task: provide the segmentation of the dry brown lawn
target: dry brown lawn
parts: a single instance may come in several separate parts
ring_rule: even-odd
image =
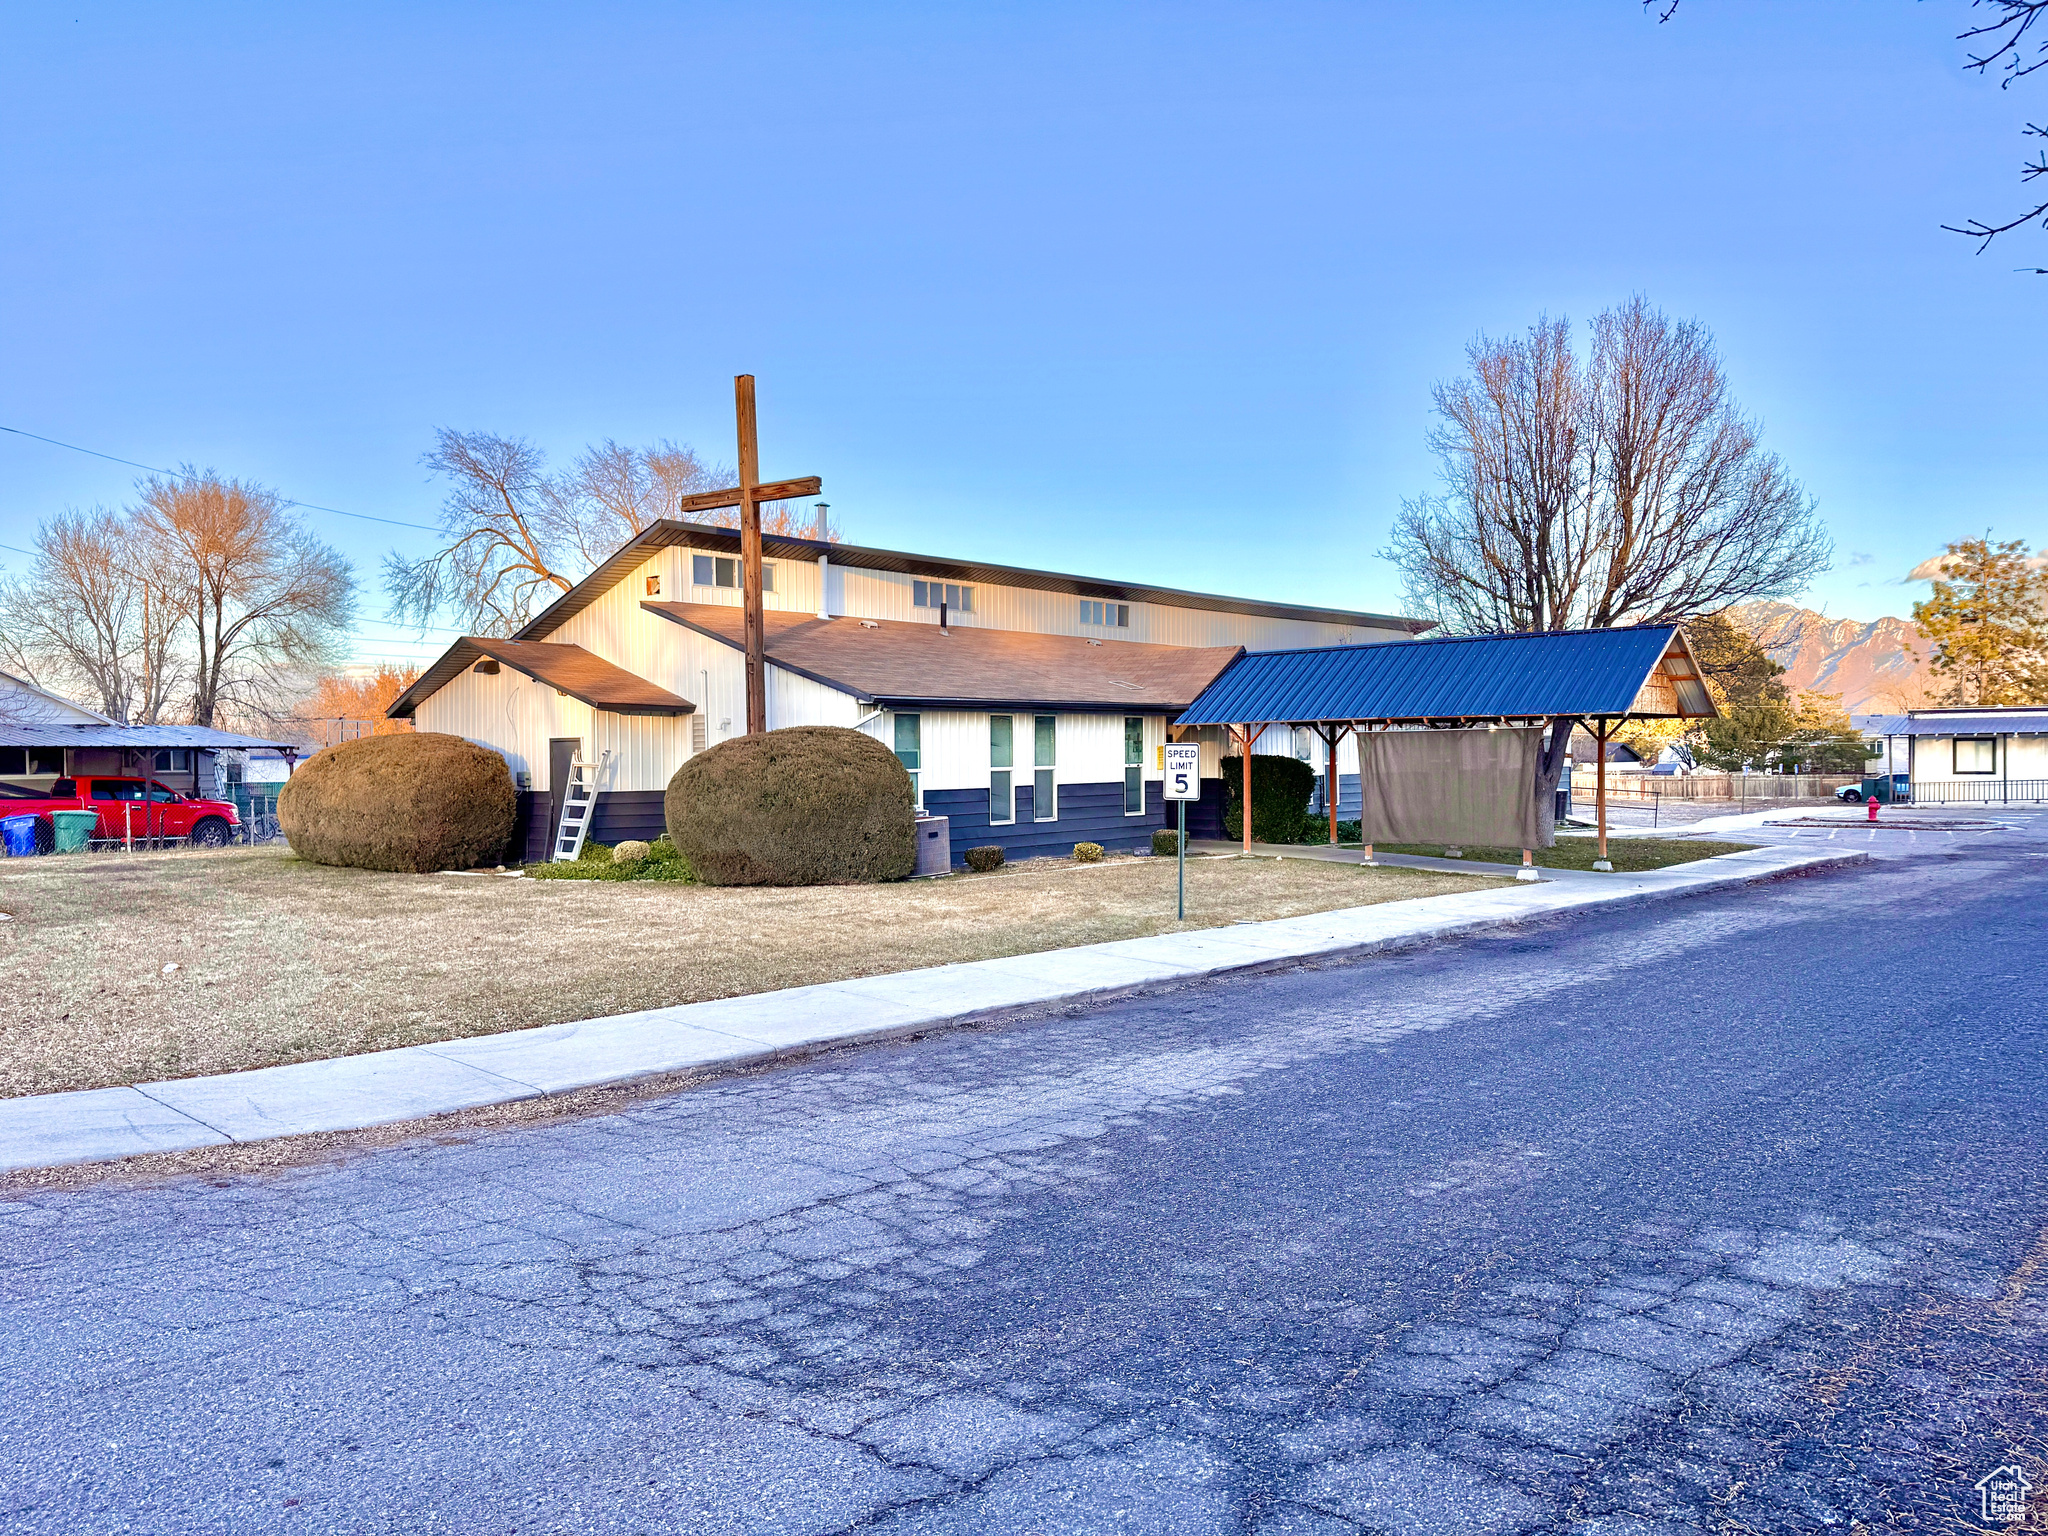
[[[1448,893],[1496,883],[1466,875],[1268,859],[1190,859],[1187,924],[1173,921],[1173,861],[1123,858],[1087,867],[1049,860],[992,874],[878,886],[746,889],[635,882],[537,881],[484,876],[382,874],[314,865],[272,848],[10,861],[0,865],[0,1024],[0,1097],[121,1084],[341,1055],[899,970]]]

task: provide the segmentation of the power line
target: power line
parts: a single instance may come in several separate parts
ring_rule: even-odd
[[[144,464],[19,429],[0,425],[2,431],[127,466],[146,470],[155,474],[175,476],[178,472]],[[286,499],[282,505],[320,511],[355,519],[431,532],[443,531],[434,527],[350,512],[330,507]]]

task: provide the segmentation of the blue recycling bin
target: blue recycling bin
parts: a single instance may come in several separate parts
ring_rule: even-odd
[[[36,823],[38,818],[31,813],[0,818],[0,839],[4,839],[5,851],[8,856],[31,856],[37,853]]]

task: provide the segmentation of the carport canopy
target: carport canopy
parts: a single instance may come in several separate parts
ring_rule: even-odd
[[[1719,715],[1679,626],[1658,626],[1441,638],[1248,654],[1238,659],[1175,720],[1176,728],[1223,725],[1244,750],[1245,804],[1250,801],[1250,748],[1269,725],[1308,726],[1324,739],[1328,756],[1327,801],[1334,807],[1336,746],[1344,731],[1379,726],[1447,726],[1592,720],[1600,743],[1600,856],[1605,857],[1605,741],[1614,723],[1627,718],[1711,718]],[[1250,818],[1244,820],[1245,847],[1250,847]],[[1336,817],[1328,816],[1333,844]]]

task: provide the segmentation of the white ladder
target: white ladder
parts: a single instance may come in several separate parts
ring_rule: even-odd
[[[601,753],[599,761],[594,767],[584,759],[579,745],[572,758],[564,793],[563,809],[555,840],[553,859],[558,862],[573,862],[580,859],[598,792],[596,785],[602,777],[611,754],[608,749]]]

